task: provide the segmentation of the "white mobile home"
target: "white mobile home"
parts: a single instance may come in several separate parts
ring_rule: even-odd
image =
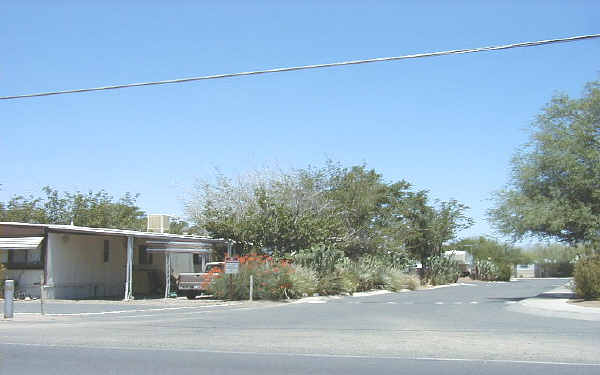
[[[198,272],[209,259],[216,246],[227,246],[227,240],[188,235],[181,235],[102,228],[93,228],[63,225],[13,223],[0,222],[0,262],[8,268],[6,278],[15,280],[17,293],[39,298],[40,284],[43,280],[46,298],[62,299],[115,297],[129,299],[133,294],[146,295],[167,294],[172,279],[182,272]]]

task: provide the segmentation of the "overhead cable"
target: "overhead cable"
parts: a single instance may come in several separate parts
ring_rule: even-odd
[[[302,70],[315,69],[380,62],[450,55],[483,52],[544,45],[577,41],[595,38],[599,38],[600,34],[589,34],[562,38],[552,39],[529,42],[523,42],[504,45],[442,51],[415,54],[392,57],[385,57],[329,63],[279,68],[242,72],[193,77],[166,80],[134,83],[104,86],[100,87],[66,90],[17,95],[5,96],[0,97],[0,100],[7,100],[56,95],[80,93],[95,91],[112,90],[135,87],[171,84],[205,80],[226,78],[273,73],[278,73]]]

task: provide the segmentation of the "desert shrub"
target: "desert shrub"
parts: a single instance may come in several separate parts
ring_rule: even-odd
[[[496,280],[497,281],[510,281],[512,274],[512,265],[508,264],[503,263],[505,264],[500,264],[498,267],[498,274]]]
[[[352,294],[358,290],[360,281],[357,274],[349,272],[341,272],[337,271],[341,279],[341,286],[344,293]]]
[[[384,260],[375,256],[367,255],[355,260],[345,259],[337,268],[342,275],[351,281],[347,285],[355,284],[355,291],[366,291],[374,289],[386,289],[394,291],[402,289],[416,289],[419,284],[417,278],[408,275],[403,268],[395,267],[386,263]]]
[[[316,292],[318,282],[318,278],[316,272],[311,269],[302,266],[296,265],[293,269],[290,275],[291,287],[288,295],[291,298],[299,298],[305,296],[310,296]]]
[[[366,256],[368,257],[362,257],[357,260],[351,260],[347,258],[338,264],[336,269],[347,278],[354,281],[355,285],[355,291],[365,291],[373,289],[379,286],[383,286],[384,282],[382,274],[383,268],[374,258]]]
[[[600,255],[586,257],[581,259],[576,263],[574,273],[575,292],[578,297],[586,299],[596,299],[600,298]]]
[[[492,262],[488,260],[476,260],[475,265],[477,272],[477,277],[479,280],[490,281],[494,280],[497,273],[498,273],[497,266]]]
[[[385,285],[386,289],[393,291],[398,291],[403,289],[416,290],[420,285],[419,278],[415,275],[410,275],[400,270],[394,269],[390,269],[387,274],[388,278]]]
[[[309,249],[302,250],[292,255],[294,263],[313,270],[319,275],[334,272],[338,264],[342,262],[345,258],[343,251],[321,245],[317,246],[314,246]]]
[[[292,286],[292,282],[294,270],[286,261],[274,261],[269,257],[253,255],[249,255],[240,258],[240,266],[238,274],[228,275],[220,275],[212,281],[209,288],[209,292],[218,298],[223,299],[243,300],[249,298],[249,285],[250,275],[253,275],[254,283],[254,289],[253,291],[255,299],[268,299],[275,300],[287,298],[291,298],[294,293]]]
[[[460,274],[460,270],[457,262],[450,258],[442,256],[433,256],[428,258],[428,266],[425,272],[425,279],[433,285],[441,285],[456,282]]]
[[[390,290],[415,289],[419,286],[418,280],[414,277],[408,275],[399,267],[395,267],[381,257],[371,255],[367,255],[355,260],[345,257],[343,253],[334,249],[322,246],[304,250],[291,256],[292,264],[285,260],[252,254],[240,258],[240,266],[239,273],[234,275],[219,275],[212,280],[209,290],[216,298],[243,300],[249,298],[249,281],[251,274],[254,279],[254,299],[279,299],[296,298],[317,293],[324,295],[352,294],[357,291],[366,291],[378,288],[385,288]]]
[[[479,280],[488,281],[510,281],[512,273],[512,266],[506,263],[502,263],[498,264],[489,260],[479,260],[475,263],[478,271],[477,274]]]
[[[317,284],[316,291],[321,295],[335,295],[345,293],[348,291],[345,288],[344,281],[342,277],[340,272],[332,272],[320,276]]]

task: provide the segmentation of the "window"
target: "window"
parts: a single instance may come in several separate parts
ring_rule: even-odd
[[[153,259],[152,258],[152,253],[151,253],[147,251],[147,246],[143,245],[138,246],[139,252],[139,264],[152,264]]]
[[[193,263],[194,265],[198,265],[202,264],[201,258],[200,254],[193,254]]]
[[[110,244],[109,240],[104,240],[103,259],[104,263],[108,263],[109,262],[109,258]]]
[[[8,250],[8,268],[16,268],[25,267],[25,268],[41,266],[41,249],[33,249],[29,250]]]

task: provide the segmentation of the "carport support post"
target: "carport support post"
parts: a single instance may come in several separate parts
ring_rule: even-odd
[[[169,252],[165,252],[165,297],[163,298],[167,299],[169,297],[171,282],[171,259],[170,254]]]
[[[42,271],[41,275],[40,286],[40,309],[41,315],[45,315],[44,306],[44,274]]]
[[[125,291],[124,300],[130,300],[132,296],[132,282],[133,248],[133,236],[127,236],[127,244],[126,267],[126,272]]]
[[[249,292],[249,300],[252,301],[253,301],[253,275],[250,275],[250,279]]]
[[[4,289],[4,318],[13,318],[13,306],[14,284],[14,280],[5,280]]]

